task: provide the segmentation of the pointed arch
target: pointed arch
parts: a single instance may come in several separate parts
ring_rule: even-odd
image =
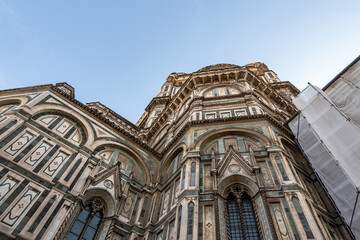
[[[105,146],[116,148],[130,155],[133,159],[139,166],[144,175],[145,184],[150,184],[151,180],[152,180],[150,172],[151,168],[156,168],[156,164],[158,164],[154,161],[150,162],[146,162],[140,154],[135,150],[131,147],[123,143],[119,142],[115,140],[103,139],[95,141],[95,142],[92,146],[91,150],[93,150],[95,154],[102,150]],[[147,160],[150,161],[152,160]]]
[[[221,180],[218,184],[218,191],[221,196],[225,198],[225,197],[230,186],[234,184],[240,184],[245,187],[247,191],[250,196],[250,197],[254,197],[259,192],[259,188],[257,184],[254,180],[249,177],[242,174],[232,174]]]
[[[106,190],[105,189],[97,188],[92,188],[85,191],[84,196],[82,200],[82,204],[85,206],[91,203],[94,199],[98,198],[102,200],[103,202],[103,207],[102,205],[104,217],[110,217],[114,216],[116,208],[116,202],[112,195]]]
[[[225,213],[226,219],[228,223],[228,235],[232,240],[241,239],[260,239],[260,231],[261,229],[256,215],[253,201],[253,197],[250,197],[248,189],[241,184],[234,183],[226,189],[225,198]]]
[[[300,166],[304,169],[308,170],[309,168],[305,158],[304,157],[299,150],[298,147],[291,142],[284,138],[281,138],[280,144],[281,142],[282,147],[288,156],[289,156],[293,163],[295,163],[299,166]]]
[[[173,160],[181,153],[184,153],[186,148],[186,144],[184,143],[179,143],[178,145],[174,147],[172,151],[168,152],[164,157],[162,163],[160,167],[160,172],[162,172],[167,169],[171,165]],[[179,165],[178,163],[177,165]]]
[[[62,224],[66,224],[64,229],[60,228],[58,234],[60,234],[60,239],[79,239],[85,236],[90,239],[98,239],[100,235],[107,231],[110,226],[111,219],[115,216],[116,205],[114,200],[110,194],[106,190],[102,189],[96,189],[92,188],[94,189],[87,190],[81,200],[76,206],[75,211],[69,212],[71,221],[66,221]]]

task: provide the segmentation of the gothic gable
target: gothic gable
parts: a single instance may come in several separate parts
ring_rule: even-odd
[[[107,170],[101,172],[96,175],[95,176],[89,188],[89,190],[93,188],[100,188],[105,190],[109,192],[115,198],[113,199],[118,199],[120,198],[122,193],[121,181],[121,177],[120,168],[121,170],[120,162],[117,163]]]
[[[225,155],[224,158],[220,161],[217,170],[218,168],[218,176],[221,178],[234,174],[241,174],[255,179],[254,176],[251,163],[243,157],[238,154],[231,146],[229,150]]]

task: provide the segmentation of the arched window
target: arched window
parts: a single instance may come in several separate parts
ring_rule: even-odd
[[[185,185],[186,170],[186,166],[183,167],[183,172],[181,185],[181,189],[184,189]]]
[[[228,218],[229,226],[230,238],[233,239],[244,239],[241,224],[240,210],[235,196],[231,193],[230,193],[227,199],[227,204]]]
[[[242,208],[242,212],[243,224],[244,224],[243,228],[245,233],[246,239],[260,239],[259,234],[256,218],[253,206],[251,200],[250,196],[245,193],[244,193],[241,199]]]
[[[190,182],[190,186],[195,186],[195,175],[196,165],[194,161],[191,165],[191,171]]]
[[[188,206],[188,221],[187,228],[188,226],[187,233],[187,240],[192,240],[193,238],[193,233],[194,217],[194,203],[192,202],[190,202]]]
[[[235,186],[231,190],[227,197],[226,204],[227,216],[229,225],[228,226],[229,235],[231,240],[237,240],[248,239],[255,240],[260,239],[259,231],[256,218],[255,212],[252,203],[251,197],[239,187]]]
[[[88,205],[82,210],[78,216],[67,237],[68,240],[93,240],[99,228],[103,215],[102,211],[103,205],[102,201],[98,199],[94,199],[92,203]]]

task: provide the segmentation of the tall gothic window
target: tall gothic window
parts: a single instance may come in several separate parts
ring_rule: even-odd
[[[101,200],[95,199],[92,203],[86,206],[80,213],[77,218],[68,235],[67,240],[93,240],[99,228],[101,221],[103,217],[102,208],[103,208],[103,204]]]
[[[179,240],[180,238],[181,225],[182,211],[182,207],[181,205],[178,209],[178,217],[177,232],[177,238],[175,239]]]
[[[282,162],[279,157],[275,157],[275,160],[277,164],[282,176],[284,181],[288,181],[289,179],[287,175],[284,167],[282,163]]]
[[[236,198],[232,193],[228,195],[227,202],[228,218],[229,226],[230,238],[233,239],[244,239],[241,223],[240,210]]]
[[[242,239],[251,240],[256,240],[260,239],[259,231],[256,218],[255,212],[252,204],[251,197],[247,193],[242,191],[239,187],[234,187],[228,195],[226,203],[227,207],[228,229],[231,240],[244,240]]]
[[[191,165],[191,171],[190,182],[190,186],[195,186],[195,176],[196,164],[193,162]]]
[[[181,189],[184,189],[185,185],[186,170],[186,166],[183,167],[183,172],[181,185]]]

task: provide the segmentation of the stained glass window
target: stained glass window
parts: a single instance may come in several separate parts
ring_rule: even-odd
[[[231,240],[244,239],[243,232],[242,234],[241,218],[240,211],[237,202],[236,197],[232,194],[230,194],[227,199],[227,204],[228,218],[229,226],[230,238]]]
[[[81,212],[78,216],[78,217],[70,231],[67,238],[69,240],[93,240],[99,227],[100,223],[102,219],[102,214],[101,210],[94,212],[92,211],[92,207],[88,204]]]
[[[250,196],[243,192],[241,199],[237,199],[233,193],[230,193],[227,198],[227,213],[229,225],[230,240],[240,240],[244,239],[251,240],[260,240],[260,236],[255,213]]]
[[[245,233],[245,236],[247,240],[255,240],[260,239],[257,223],[255,214],[253,206],[251,200],[250,196],[245,193],[244,193],[241,199],[242,207],[243,228]]]

